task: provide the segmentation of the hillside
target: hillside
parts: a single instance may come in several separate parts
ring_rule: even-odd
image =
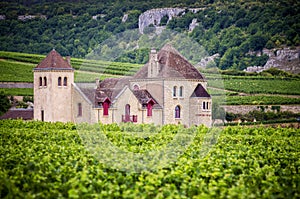
[[[171,1],[158,1],[154,0],[142,2],[134,0],[124,2],[120,1],[98,1],[92,0],[44,1],[28,0],[20,3],[12,1],[0,1],[0,50],[42,54],[47,54],[53,47],[64,56],[68,55],[79,58],[83,58],[99,44],[111,36],[126,30],[139,28],[139,18],[146,12],[155,8],[179,8],[183,10],[171,19],[164,14],[160,21],[153,24],[147,24],[151,27],[160,27],[184,33],[204,47],[209,55],[220,54],[215,60],[217,66],[222,69],[235,69],[242,70],[250,66],[262,66],[268,61],[268,55],[257,56],[258,52],[265,48],[271,49],[276,48],[300,46],[300,2],[287,0],[271,1],[238,0],[228,2],[219,0],[185,1],[181,0]],[[128,61],[136,63],[144,63],[145,59],[139,59],[149,51],[141,50],[131,53],[131,60],[122,57],[118,59],[121,61]],[[257,52],[252,54],[248,52]]]

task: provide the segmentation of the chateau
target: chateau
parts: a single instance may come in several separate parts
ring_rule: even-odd
[[[130,122],[137,123],[153,123],[158,125],[169,124],[182,124],[187,126],[203,124],[207,126],[211,126],[212,120],[212,100],[206,89],[207,83],[203,75],[185,58],[175,49],[171,45],[167,44],[158,52],[153,49],[150,51],[148,63],[143,66],[134,76],[121,78],[109,78],[102,81],[96,80],[96,84],[91,87],[81,83],[74,83],[74,70],[70,63],[70,58],[63,59],[54,49],[34,69],[34,120],[55,121],[82,123],[80,122],[94,123],[99,122],[107,124],[112,123]]]

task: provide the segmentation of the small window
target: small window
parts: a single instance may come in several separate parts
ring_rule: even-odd
[[[61,86],[62,84],[62,78],[60,77],[58,77],[58,86]]]
[[[82,104],[80,103],[78,103],[78,117],[82,116]]]
[[[183,97],[183,86],[180,86],[179,92],[179,96],[182,97]]]
[[[63,85],[66,86],[67,86],[67,77],[64,77],[64,80]]]
[[[206,109],[209,109],[209,102],[206,102]]]
[[[178,104],[175,108],[175,118],[180,118],[180,110],[181,112],[180,107]]]
[[[39,80],[39,86],[42,86],[42,77],[40,77]]]
[[[44,110],[41,110],[41,121],[44,121]]]
[[[133,90],[139,90],[140,89],[138,85],[136,83],[133,87]]]
[[[176,97],[177,93],[176,94],[177,90],[177,86],[174,86],[173,89],[173,97]]]
[[[44,77],[44,86],[47,86],[47,77]]]
[[[204,102],[202,103],[203,107],[202,107],[205,111],[206,107],[206,102]]]

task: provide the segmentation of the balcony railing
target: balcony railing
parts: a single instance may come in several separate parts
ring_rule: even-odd
[[[137,122],[137,115],[122,115],[122,122]]]

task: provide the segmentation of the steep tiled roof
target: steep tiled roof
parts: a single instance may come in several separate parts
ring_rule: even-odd
[[[107,78],[99,83],[99,85],[96,90],[95,97],[96,104],[99,102],[103,102],[104,100],[108,98],[111,101],[113,101],[118,94],[119,94],[126,85],[129,85],[129,79],[131,78]]]
[[[1,120],[6,119],[15,119],[32,120],[33,118],[33,109],[9,109],[5,114],[0,117]]]
[[[35,68],[35,70],[39,70],[56,69],[61,69],[63,70],[68,69],[72,69],[71,65],[69,64],[67,60],[63,59],[63,58],[58,52],[53,49],[46,57],[46,58],[41,61]]]
[[[204,79],[204,78],[200,72],[185,58],[173,47],[169,44],[166,44],[158,53],[158,62],[160,66],[160,71],[158,75],[158,77],[169,78],[174,78],[195,79]],[[134,78],[141,79],[147,78],[148,74],[148,63],[147,63],[135,74]]]
[[[191,96],[192,97],[211,97],[201,84],[198,84]]]
[[[134,90],[133,93],[140,103],[143,105],[147,104],[150,100],[153,100],[154,104],[154,108],[160,108],[160,106],[157,102],[147,90],[143,90],[143,89],[141,90]]]

